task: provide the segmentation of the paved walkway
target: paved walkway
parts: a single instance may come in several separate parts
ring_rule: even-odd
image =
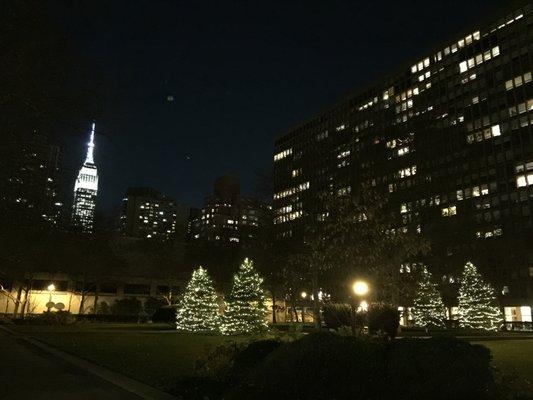
[[[0,399],[11,399],[16,400],[27,399],[38,400],[42,399],[67,400],[77,399],[84,400],[94,399],[103,400],[111,399],[122,400],[132,400],[141,398],[106,381],[96,376],[71,365],[14,336],[10,335],[4,331],[0,330]]]

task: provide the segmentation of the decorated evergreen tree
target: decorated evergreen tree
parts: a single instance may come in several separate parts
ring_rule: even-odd
[[[431,274],[424,265],[421,271],[421,276],[418,285],[416,296],[414,300],[414,304],[411,311],[416,325],[428,327],[444,327],[445,308],[436,284],[431,281]]]
[[[227,308],[223,318],[222,333],[230,335],[235,334],[245,334],[265,330],[267,326],[265,318],[267,313],[265,292],[262,287],[263,280],[256,271],[253,266],[253,262],[246,258],[233,278],[233,283],[230,295],[228,297]]]
[[[219,306],[217,302],[217,296],[211,279],[206,270],[201,267],[194,271],[183,296],[179,304],[176,315],[176,325],[178,330],[189,332],[211,332],[218,331],[220,322],[219,310]]]
[[[497,304],[497,301],[494,290],[490,284],[484,282],[481,275],[476,268],[471,262],[467,262],[464,269],[459,290],[458,305],[458,309],[461,326],[468,328],[487,330],[498,330],[503,320],[503,316],[500,308]]]

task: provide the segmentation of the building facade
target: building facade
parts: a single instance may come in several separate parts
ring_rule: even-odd
[[[231,176],[223,176],[215,179],[213,195],[205,197],[203,208],[198,212],[191,214],[191,220],[189,224],[190,238],[204,240],[222,245],[240,245],[246,247],[256,240],[260,227],[260,220],[266,206],[255,198],[241,195],[239,179]]]
[[[160,299],[163,305],[166,302],[175,303],[176,298],[187,283],[182,280],[165,278],[128,275],[109,275],[99,277],[98,281],[84,282],[81,277],[75,274],[42,272],[28,275],[24,281],[1,282],[6,295],[0,296],[0,315],[16,316],[41,314],[48,310],[49,303],[53,303],[50,311],[64,310],[74,314],[108,314],[112,312],[114,303],[118,300],[137,298],[144,304],[150,299]]]
[[[95,130],[95,124],[93,122],[90,137],[86,158],[84,163],[78,174],[74,188],[74,196],[72,210],[72,225],[75,230],[84,233],[92,233],[94,228],[94,216],[98,191],[98,173],[97,168],[94,162],[94,150],[95,144],[94,140]]]
[[[162,194],[155,189],[144,187],[137,187],[135,188],[128,188],[126,196],[122,202],[122,211],[120,219],[121,231],[125,236],[140,238],[157,238],[184,237],[186,234],[189,211],[189,208],[177,203],[171,198]]]
[[[6,137],[0,153],[0,212],[2,220],[20,224],[42,225],[55,228],[59,223],[63,205],[58,193],[59,163],[59,147],[48,144],[47,136],[33,131],[33,133]]]
[[[533,15],[531,5],[526,4],[494,20],[463,33],[375,84],[348,96],[335,105],[304,122],[277,138],[274,158],[275,174],[273,207],[277,237],[281,240],[300,240],[305,226],[316,223],[326,217],[320,195],[324,192],[342,194],[357,193],[363,187],[374,187],[387,193],[394,212],[400,214],[405,225],[397,228],[416,230],[431,240],[433,265],[428,265],[446,288],[456,288],[458,276],[467,260],[472,260],[499,291],[508,318],[530,320],[533,298],[533,108]],[[400,272],[409,273],[409,267]]]

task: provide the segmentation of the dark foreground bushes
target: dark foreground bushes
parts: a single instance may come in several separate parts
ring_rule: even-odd
[[[345,337],[328,332],[311,334],[292,342],[284,343],[274,340],[255,341],[248,345],[233,344],[216,348],[201,361],[198,377],[181,380],[175,384],[172,391],[183,399],[207,399],[250,400],[274,399],[329,400],[371,400],[482,399],[495,399],[496,391],[490,365],[490,354],[487,348],[453,338],[403,339],[391,341],[367,337]]]
[[[494,391],[490,365],[490,354],[487,348],[452,338],[398,340],[393,342],[387,342],[364,338],[342,337],[332,333],[310,334],[297,341],[283,345],[274,350],[234,387],[229,389],[228,399],[305,399],[309,400],[344,399],[489,399]]]

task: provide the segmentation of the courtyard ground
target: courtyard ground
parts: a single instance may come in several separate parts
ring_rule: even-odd
[[[235,338],[230,338],[218,335],[200,335],[179,333],[165,325],[148,324],[144,325],[130,324],[77,324],[72,326],[49,327],[45,326],[10,326],[16,332],[25,334],[55,347],[116,371],[153,386],[163,389],[169,388],[178,377],[194,376],[194,366],[196,359],[210,349],[223,343],[243,339]]]
[[[216,335],[203,335],[178,333],[171,326],[154,324],[78,324],[70,326],[49,327],[41,326],[12,326],[11,329],[30,336],[63,350],[141,381],[164,390],[172,386],[179,377],[194,376],[194,365],[196,360],[209,349],[226,342],[246,340],[242,338],[232,338]],[[469,338],[470,342],[484,345],[492,351],[494,365],[506,373],[518,376],[529,382],[533,381],[533,338],[503,336]]]

